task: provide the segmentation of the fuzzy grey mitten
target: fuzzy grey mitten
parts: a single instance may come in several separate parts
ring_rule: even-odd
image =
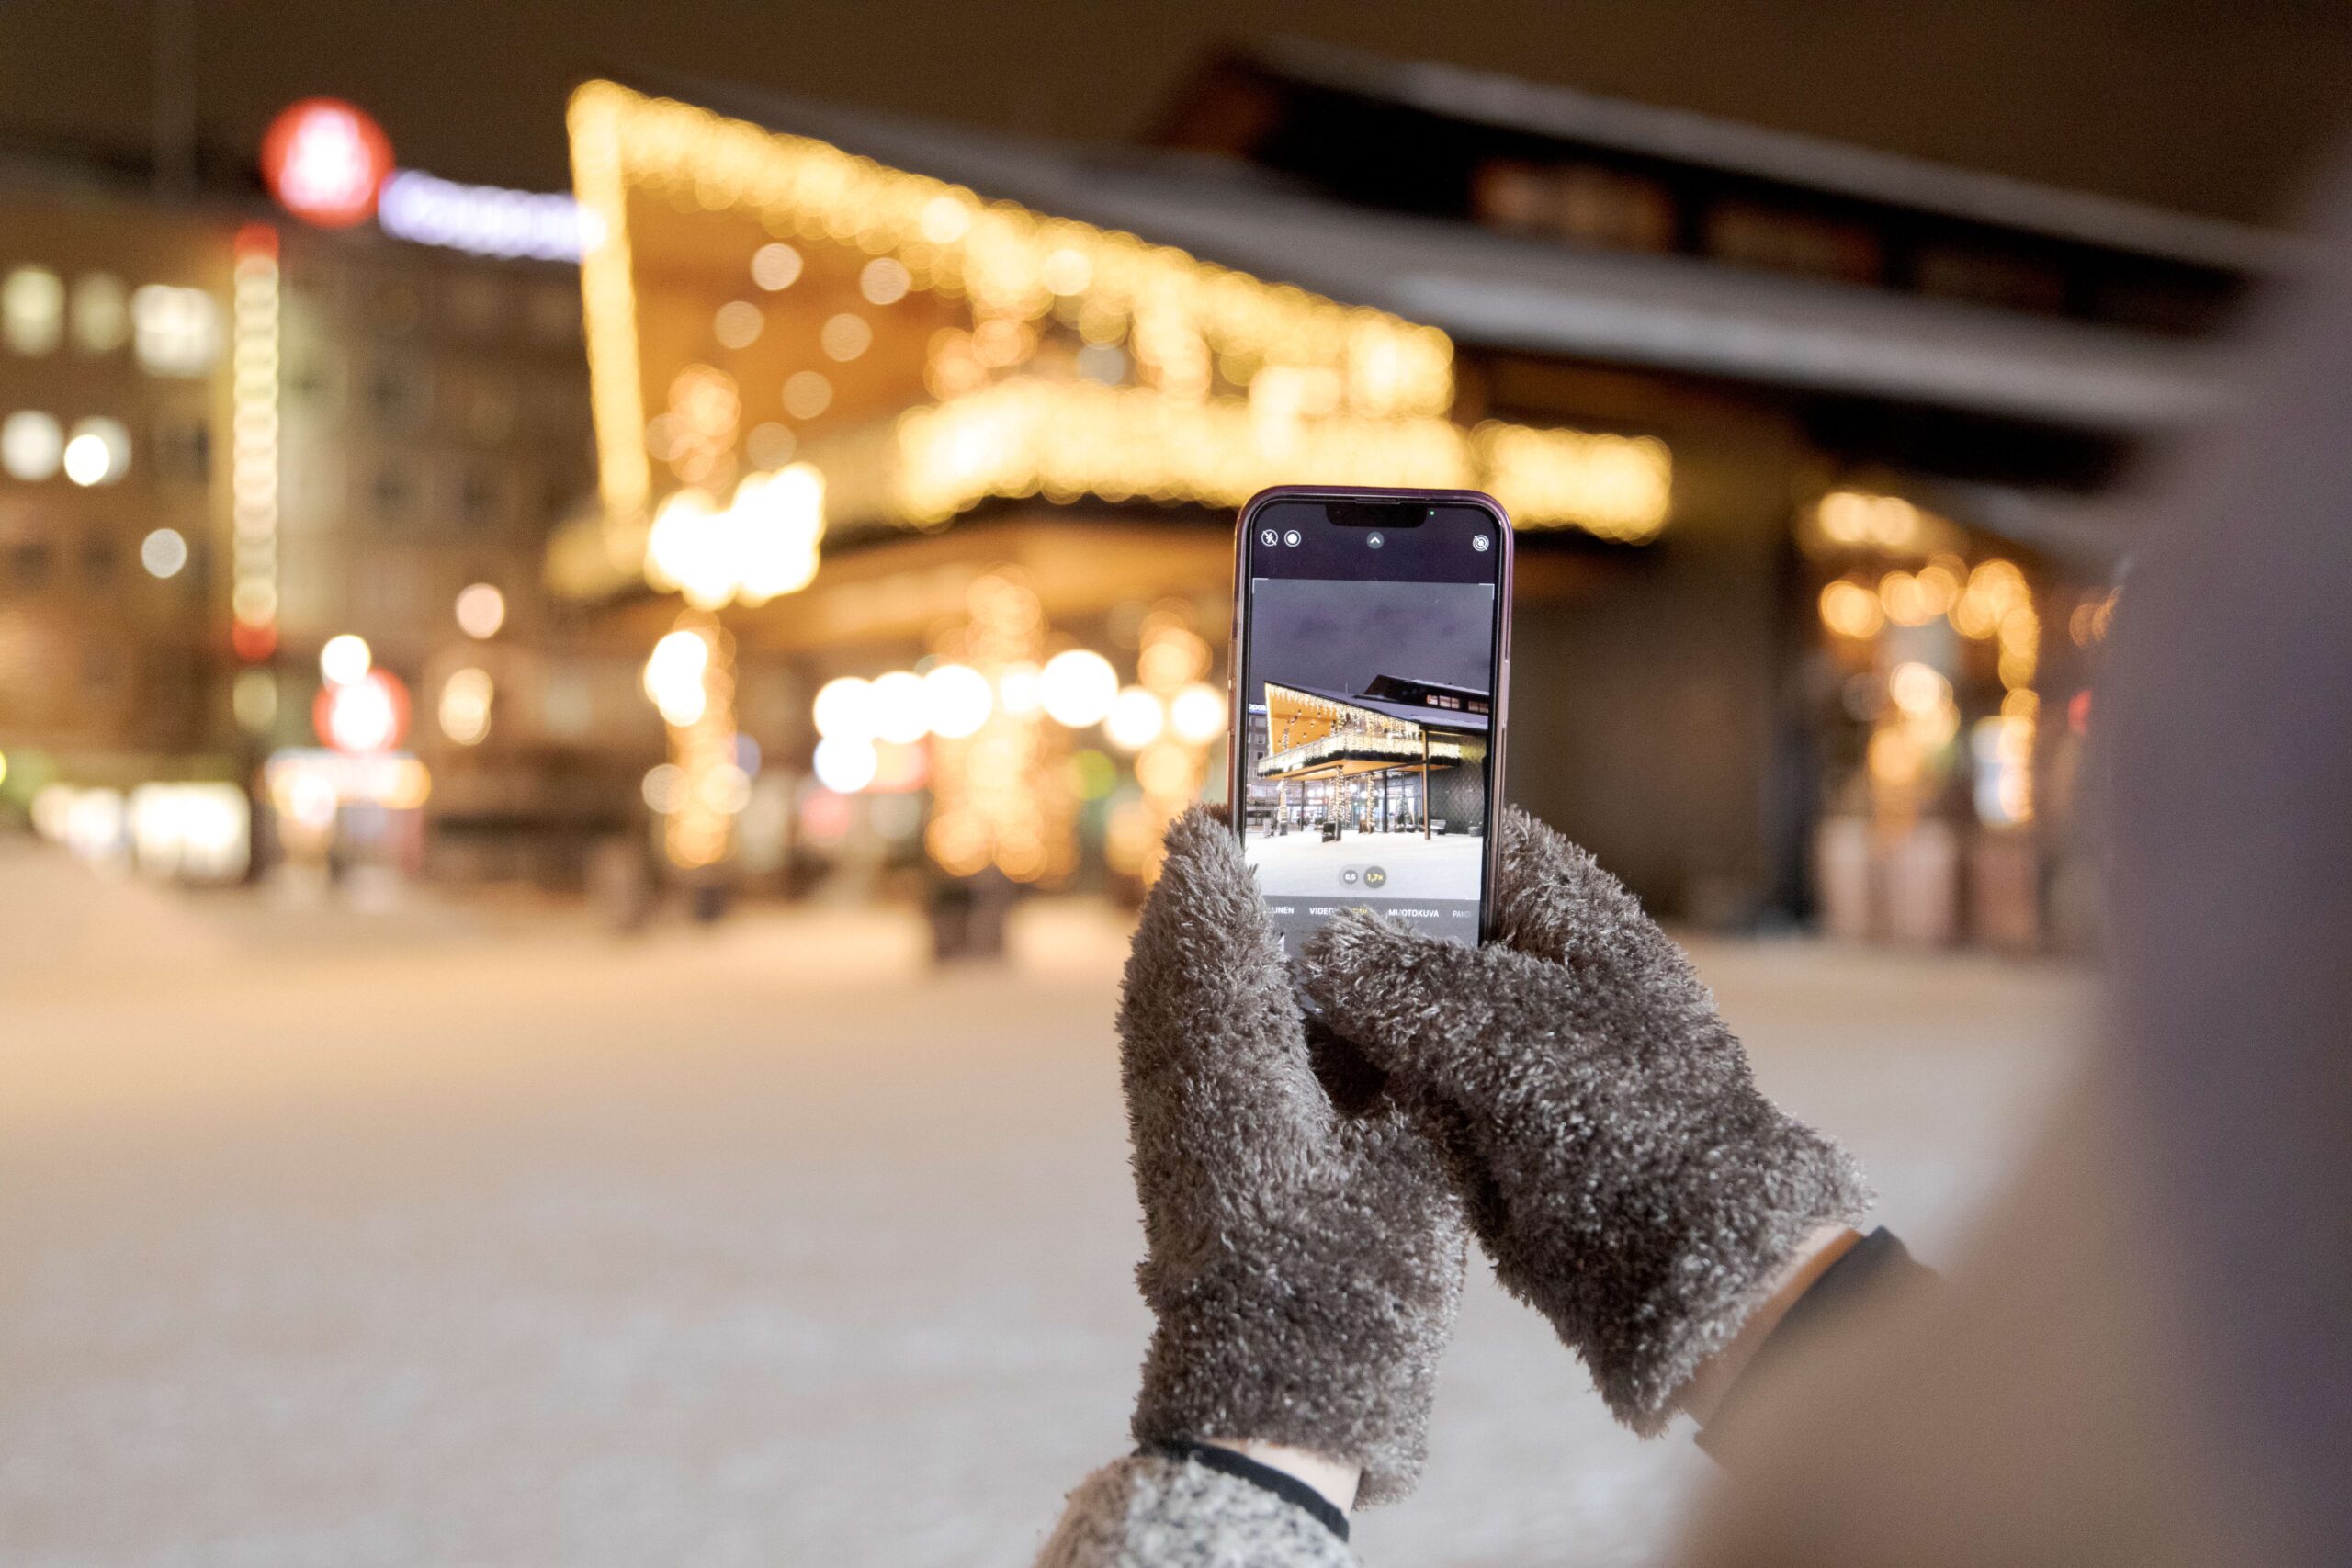
[[[1501,940],[1476,951],[1358,910],[1336,921],[1307,946],[1304,980],[1338,1031],[1390,1074],[1390,1090],[1410,1103],[1442,1147],[1502,1283],[1543,1312],[1586,1364],[1617,1418],[1646,1436],[1664,1428],[1675,1395],[1706,1358],[1727,1344],[1806,1237],[1822,1224],[1859,1219],[1871,1200],[1858,1167],[1840,1147],[1780,1111],[1756,1087],[1743,1051],[1682,952],[1588,853],[1520,810],[1505,813],[1498,897]]]
[[[1318,1076],[1280,942],[1235,835],[1208,809],[1194,807],[1169,830],[1162,871],[1145,906],[1126,970],[1119,1031],[1137,1190],[1148,1244],[1137,1282],[1157,1317],[1133,1424],[1138,1441],[1249,1438],[1320,1451],[1363,1466],[1358,1500],[1374,1504],[1408,1494],[1421,1469],[1436,1362],[1457,1307],[1467,1241],[1457,1206],[1432,1151],[1393,1103]]]

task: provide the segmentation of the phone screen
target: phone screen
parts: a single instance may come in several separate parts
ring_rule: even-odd
[[[1242,543],[1237,795],[1244,851],[1289,952],[1344,908],[1378,909],[1435,934],[1477,943],[1491,864],[1487,840],[1494,821],[1509,541],[1498,515],[1471,503],[1405,506],[1277,499],[1252,513]]]

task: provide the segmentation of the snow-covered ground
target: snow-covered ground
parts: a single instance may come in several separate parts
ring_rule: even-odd
[[[1388,898],[1477,898],[1485,840],[1475,835],[1440,835],[1425,839],[1418,832],[1373,833],[1349,832],[1329,843],[1312,830],[1278,837],[1253,835],[1245,841],[1245,857],[1259,869],[1260,887],[1269,895],[1313,897],[1376,892]],[[1349,883],[1342,874],[1352,869],[1360,880]],[[1382,875],[1366,880],[1364,874],[1376,871]]]
[[[448,1565],[1021,1565],[1082,1472],[1121,1450],[1147,1321],[1131,1283],[1138,1247],[1111,1032],[1124,923],[1098,905],[1038,904],[1023,912],[1011,968],[930,972],[917,925],[890,912],[813,909],[620,942],[564,914],[411,909],[365,923],[220,895],[188,904],[72,884],[79,871],[0,847],[0,940],[34,919],[49,930],[24,963],[0,948],[0,1561],[14,1568],[445,1568]],[[1771,1091],[1856,1147],[1885,1197],[1881,1214],[1931,1260],[1945,1258],[2067,1066],[2086,988],[2069,970],[1969,957],[1900,957],[1809,944],[1701,944],[1697,956]],[[1543,1325],[1477,1273],[1442,1376],[1429,1474],[1416,1497],[1358,1521],[1366,1562],[1419,1567],[1657,1561],[1708,1468],[1682,1434],[1644,1444],[1616,1428]]]

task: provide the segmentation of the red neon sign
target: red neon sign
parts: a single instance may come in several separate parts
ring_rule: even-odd
[[[386,134],[367,114],[348,103],[328,98],[311,98],[288,107],[272,123],[262,143],[262,170],[271,191],[284,207],[301,218],[323,227],[348,227],[365,220],[374,209],[378,190],[392,166],[391,146]]]

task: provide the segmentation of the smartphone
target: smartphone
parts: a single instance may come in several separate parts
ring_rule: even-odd
[[[1342,909],[1368,908],[1473,946],[1492,935],[1510,662],[1512,536],[1508,515],[1493,498],[1473,491],[1335,489],[1298,486],[1261,491],[1240,512],[1237,532],[1228,790],[1231,818],[1289,953]]]

